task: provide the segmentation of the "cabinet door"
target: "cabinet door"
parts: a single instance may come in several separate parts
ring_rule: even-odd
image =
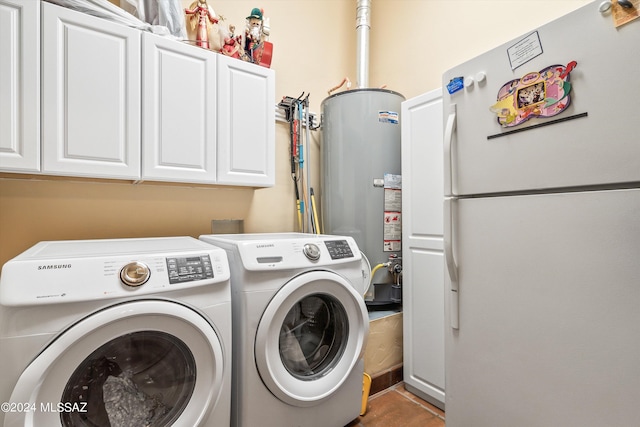
[[[220,56],[218,60],[218,183],[251,186],[273,186],[275,182],[275,74],[272,70],[236,59]]]
[[[403,285],[404,379],[407,388],[440,408],[444,408],[445,367],[444,362],[444,336],[445,330],[443,231],[443,168],[442,91],[439,89],[403,102],[401,111],[403,196]]]
[[[216,179],[216,59],[218,55],[211,51],[154,35],[146,32],[143,36],[143,79],[142,83],[143,99],[143,144],[142,179],[202,183],[214,183]]]
[[[0,170],[4,171],[33,173],[40,171],[40,26],[40,16],[39,3],[34,1],[12,0],[0,0]]]
[[[139,179],[140,172],[140,31],[105,20],[42,2],[42,54],[43,76],[42,84],[43,120],[43,172],[51,174],[129,179]]]

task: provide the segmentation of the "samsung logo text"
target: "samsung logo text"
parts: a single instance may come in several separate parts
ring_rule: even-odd
[[[64,269],[68,269],[72,268],[72,264],[55,264],[51,265],[39,265],[36,270],[45,270]]]

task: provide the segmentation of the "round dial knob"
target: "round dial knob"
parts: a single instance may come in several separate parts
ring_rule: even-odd
[[[319,247],[315,244],[310,243],[304,245],[303,250],[304,255],[309,259],[313,261],[317,261],[320,257],[320,251]]]
[[[120,272],[120,277],[122,281],[125,285],[133,287],[137,287],[142,285],[147,282],[150,276],[150,271],[148,266],[143,263],[139,262],[131,262],[123,267]]]

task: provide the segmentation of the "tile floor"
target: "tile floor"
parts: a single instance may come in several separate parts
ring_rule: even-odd
[[[445,412],[407,391],[403,383],[399,383],[370,397],[368,403],[367,411],[364,415],[353,421],[345,427],[445,427]]]

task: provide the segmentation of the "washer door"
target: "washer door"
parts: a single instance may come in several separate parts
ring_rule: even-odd
[[[255,349],[256,361],[259,373],[264,383],[275,396],[284,402],[299,407],[313,406],[326,400],[341,386],[362,355],[368,334],[368,315],[363,299],[348,281],[338,274],[326,271],[313,271],[296,276],[282,287],[270,302],[264,312],[257,329]]]
[[[5,425],[18,426],[108,426],[115,427],[127,425],[164,426],[197,426],[214,406],[221,392],[224,366],[222,345],[212,325],[196,311],[177,303],[158,300],[142,300],[116,305],[92,314],[69,328],[48,345],[25,370],[20,377],[11,397],[11,402],[20,402],[24,407],[24,411],[6,414]]]

